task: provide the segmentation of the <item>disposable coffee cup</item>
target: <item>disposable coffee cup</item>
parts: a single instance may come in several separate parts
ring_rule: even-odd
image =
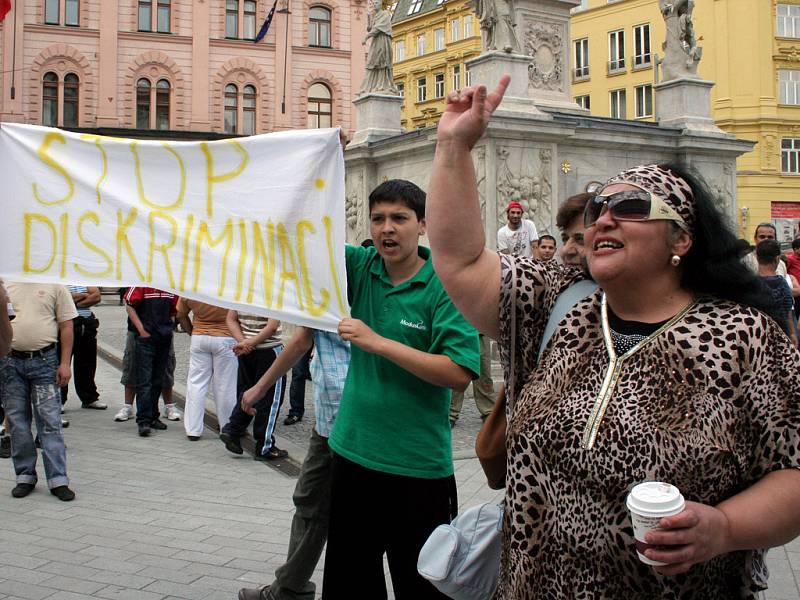
[[[637,485],[632,489],[627,498],[626,505],[630,512],[634,533],[636,549],[639,559],[646,564],[656,566],[662,566],[667,563],[651,560],[644,555],[645,550],[654,546],[645,542],[645,537],[648,532],[655,529],[659,529],[658,524],[660,519],[674,515],[683,511],[685,504],[684,498],[676,487],[668,483],[660,482],[646,482]]]

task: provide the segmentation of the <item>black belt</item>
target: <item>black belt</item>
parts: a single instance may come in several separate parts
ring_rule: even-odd
[[[13,357],[21,359],[30,359],[42,356],[56,347],[56,343],[52,343],[38,350],[30,351],[11,350],[10,355]]]

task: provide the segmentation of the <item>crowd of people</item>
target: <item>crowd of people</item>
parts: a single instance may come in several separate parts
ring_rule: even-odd
[[[122,372],[126,403],[114,420],[135,419],[140,437],[168,426],[160,420],[159,397],[167,420],[182,419],[171,395],[175,362],[173,338],[177,323],[191,338],[183,424],[189,442],[203,436],[206,394],[212,390],[224,448],[242,455],[242,438],[251,425],[258,461],[287,457],[276,445],[275,430],[289,370],[303,394],[306,377],[312,380],[315,423],[293,497],[295,508],[287,557],[268,585],[239,590],[239,600],[292,600],[316,597],[312,575],[326,545],[322,598],[387,598],[383,558],[388,562],[395,598],[413,600],[445,597],[417,572],[418,552],[434,528],[455,518],[458,507],[451,438],[470,381],[479,413],[485,418],[495,407],[491,341],[496,342],[502,368],[508,425],[502,556],[495,598],[755,598],[766,586],[765,551],[800,534],[800,393],[797,321],[800,293],[800,239],[784,257],[771,223],[756,227],[753,246],[734,237],[701,177],[681,164],[643,165],[624,170],[596,189],[565,199],[554,219],[562,240],[539,232],[518,200],[506,205],[507,223],[497,232],[497,251],[487,249],[471,154],[509,85],[506,76],[490,94],[481,85],[450,94],[440,124],[428,194],[409,180],[385,180],[368,195],[370,244],[347,247],[345,256],[351,313],[333,333],[300,326],[284,345],[279,321],[183,298],[155,288],[132,287],[124,295],[129,328]],[[103,410],[94,382],[97,322],[90,308],[100,297],[93,288],[9,282],[0,299],[9,301],[17,318],[0,315],[2,397],[16,478],[14,497],[27,497],[37,483],[33,418],[50,491],[61,500],[71,500],[60,412],[74,354],[75,390],[84,408]],[[661,519],[639,550],[658,567],[639,561],[625,495],[642,481],[666,481],[679,488],[687,502],[683,512]],[[546,333],[554,306],[565,289],[590,279],[594,284]],[[286,425],[303,419],[304,404],[292,401]],[[430,250],[418,242],[427,234]]]

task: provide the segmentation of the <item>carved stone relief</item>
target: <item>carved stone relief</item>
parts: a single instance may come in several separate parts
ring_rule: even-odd
[[[499,145],[497,152],[497,210],[498,226],[506,223],[505,208],[509,202],[516,201],[522,204],[525,218],[532,220],[540,231],[549,231],[552,212],[551,204],[552,198],[552,182],[550,173],[552,160],[551,150],[530,148],[513,148]]]
[[[734,183],[733,170],[731,163],[723,163],[721,170],[721,176],[710,181],[709,185],[712,196],[712,200],[717,208],[726,215],[731,215],[733,208],[733,187]]]
[[[778,154],[776,136],[770,134],[764,136],[764,140],[761,146],[762,154],[761,158],[762,166],[765,170],[776,169],[776,161]]]
[[[563,34],[561,25],[540,23],[527,21],[524,35],[524,53],[534,58],[528,68],[530,85],[539,89],[558,90],[562,89],[564,71],[563,58]]]
[[[481,218],[485,229],[486,225],[486,152],[485,146],[481,146],[473,149],[473,157],[479,201]]]
[[[364,185],[364,175],[362,171],[355,174],[348,174],[346,180],[345,215],[348,230],[357,237],[359,233],[359,226],[363,222],[363,202],[361,197],[361,193]]]

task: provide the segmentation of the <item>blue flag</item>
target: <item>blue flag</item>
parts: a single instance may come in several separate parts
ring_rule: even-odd
[[[277,3],[277,0],[275,0],[271,9],[268,14],[257,35],[254,41],[256,43],[260,42],[266,35],[270,26],[271,22],[273,18]]]

